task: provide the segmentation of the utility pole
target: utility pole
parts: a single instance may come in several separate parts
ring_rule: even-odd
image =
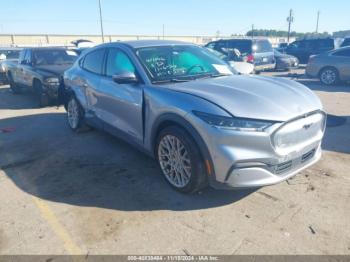
[[[102,11],[101,4],[101,0],[99,0],[99,7],[100,21],[101,33],[102,43],[104,43],[104,35],[103,22]]]
[[[162,31],[163,41],[165,38],[165,26],[163,23]]]
[[[316,34],[317,34],[319,29],[319,25],[320,11],[318,11],[317,16],[316,30]]]
[[[288,26],[288,36],[287,40],[288,38],[287,42],[289,43],[290,41],[291,25],[294,21],[293,11],[294,10],[290,9],[289,17],[287,18]]]
[[[252,24],[252,39],[254,39],[254,24]]]

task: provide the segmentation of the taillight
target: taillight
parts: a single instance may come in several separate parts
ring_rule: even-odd
[[[250,63],[254,63],[254,56],[251,54],[247,56],[247,62]]]

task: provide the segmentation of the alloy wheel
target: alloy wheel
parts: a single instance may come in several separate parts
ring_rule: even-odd
[[[325,84],[330,85],[335,83],[337,78],[336,72],[334,70],[330,69],[326,69],[326,70],[322,72],[321,77],[321,81]]]
[[[189,154],[184,144],[176,137],[172,135],[165,135],[161,140],[159,144],[158,151],[158,159],[163,173],[168,181],[174,186],[178,188],[183,188],[190,182],[191,176],[191,162]]]
[[[75,99],[71,99],[68,104],[67,113],[68,120],[69,124],[72,129],[76,129],[78,127],[79,121],[79,108],[77,103]]]

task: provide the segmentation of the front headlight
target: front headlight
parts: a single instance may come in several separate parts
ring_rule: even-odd
[[[46,80],[44,81],[46,85],[53,86],[58,86],[59,84],[60,83],[58,78],[46,78],[48,79],[44,79]]]
[[[208,124],[215,127],[224,129],[228,129],[238,131],[263,132],[266,128],[267,128],[271,126],[275,122],[261,120],[247,119],[245,118],[227,117],[215,115],[205,113],[196,111],[193,111],[194,115],[195,115],[199,118],[204,121]]]

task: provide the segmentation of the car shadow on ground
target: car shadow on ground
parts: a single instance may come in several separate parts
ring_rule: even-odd
[[[19,94],[14,94],[10,88],[9,86],[1,86],[0,89],[1,100],[0,101],[0,110],[16,110],[29,109],[33,109],[38,108],[38,104],[37,99],[34,93],[29,90],[24,90]]]
[[[315,79],[309,78],[303,73],[292,73],[290,72],[288,73],[281,74],[277,73],[271,76],[277,77],[281,77],[288,78],[292,80],[296,81],[306,86],[312,90],[314,91],[333,92],[350,92],[350,84],[346,82],[342,82],[338,84],[330,86],[325,85],[321,83],[318,79],[314,78]]]
[[[323,149],[328,151],[342,153],[350,154],[350,116],[345,116],[327,115],[327,126],[322,146]]]
[[[257,189],[228,191],[216,190],[209,188],[195,194],[187,195],[176,192],[165,182],[155,161],[136,150],[128,144],[101,131],[91,131],[81,134],[76,134],[69,130],[63,113],[32,115],[0,120],[0,128],[10,126],[14,127],[13,131],[6,133],[0,133],[0,167],[5,173],[20,189],[29,194],[46,200],[78,206],[95,207],[126,211],[172,210],[176,211],[205,209],[228,205],[238,201],[256,191]]]

